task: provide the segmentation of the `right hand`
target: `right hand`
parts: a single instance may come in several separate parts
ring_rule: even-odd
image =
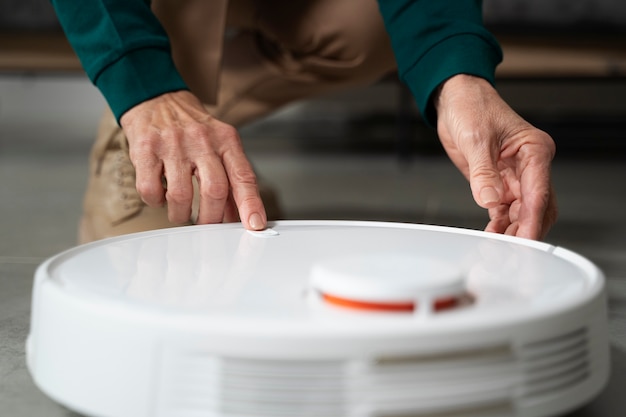
[[[462,74],[450,78],[442,86],[435,102],[438,114],[438,134],[443,146],[453,162],[468,179],[473,196],[478,205],[488,210],[490,221],[484,230],[538,240],[544,238],[556,220],[558,211],[551,179],[551,164],[555,151],[554,141],[548,134],[531,125],[508,106],[489,82],[481,78]]]
[[[236,212],[247,230],[261,230],[266,227],[267,221],[265,210],[259,193],[255,174],[244,152],[241,140],[235,128],[212,117],[206,110],[198,98],[188,91],[178,91],[164,94],[139,104],[129,110],[121,117],[120,122],[128,140],[130,157],[136,171],[136,187],[143,201],[150,206],[161,206],[167,201],[169,221],[173,223],[180,224],[190,221],[194,189],[191,178],[196,177],[199,191],[199,209],[196,224],[219,223],[225,221],[237,221]]]

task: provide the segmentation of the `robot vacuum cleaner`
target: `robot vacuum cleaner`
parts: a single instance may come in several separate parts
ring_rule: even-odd
[[[182,227],[122,236],[79,246],[51,258],[39,266],[34,281],[31,327],[27,343],[27,363],[34,382],[45,394],[68,408],[86,416],[105,417],[543,417],[564,415],[591,400],[604,386],[610,373],[604,276],[596,266],[576,253],[544,243],[483,232],[444,227],[377,222],[312,221],[281,221],[262,232],[248,232],[239,224]]]

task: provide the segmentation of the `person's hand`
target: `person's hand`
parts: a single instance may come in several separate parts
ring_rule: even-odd
[[[212,117],[194,95],[187,91],[179,91],[162,95],[133,107],[121,117],[120,123],[128,139],[130,156],[136,171],[136,187],[144,202],[150,206],[160,206],[167,202],[169,221],[176,224],[186,223],[191,219],[194,188],[191,179],[196,178],[198,184],[199,206],[196,223],[201,224],[216,223],[241,220],[245,228],[252,230],[263,230],[267,222],[265,210],[260,197],[254,172],[244,153],[240,138],[235,128]]]
[[[486,80],[468,75],[457,75],[446,81],[441,87],[434,101],[437,112],[437,129],[440,140],[449,157],[469,181],[473,197],[478,205],[488,210],[490,220],[484,230],[534,239],[543,239],[556,220],[557,214],[556,200],[551,182],[551,164],[555,151],[555,144],[548,134],[534,127],[524,120],[507,105],[492,86]]]

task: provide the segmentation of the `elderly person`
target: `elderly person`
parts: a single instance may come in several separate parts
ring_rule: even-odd
[[[502,56],[496,39],[483,27],[480,0],[211,0],[52,0],[60,21],[88,76],[103,94],[111,109],[103,118],[91,158],[91,170],[80,234],[83,242],[131,232],[192,223],[201,224],[240,220],[248,230],[265,229],[268,217],[253,168],[246,157],[236,127],[299,99],[373,83],[395,69],[410,89],[426,122],[435,127],[449,157],[468,179],[475,202],[489,211],[490,220],[485,230],[535,239],[543,238],[556,219],[556,206],[549,175],[555,146],[550,136],[527,123],[504,102],[493,86],[495,69]],[[192,213],[195,199],[198,212]]]

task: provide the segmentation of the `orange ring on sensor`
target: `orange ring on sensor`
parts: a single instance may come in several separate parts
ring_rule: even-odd
[[[458,297],[447,297],[445,298],[440,298],[435,300],[433,304],[433,311],[437,312],[445,310],[452,309],[456,307],[461,303]]]
[[[321,293],[324,300],[332,304],[353,309],[361,309],[381,311],[406,312],[411,312],[415,310],[415,303],[411,302],[388,303],[374,302],[359,301],[342,298],[327,294]]]

